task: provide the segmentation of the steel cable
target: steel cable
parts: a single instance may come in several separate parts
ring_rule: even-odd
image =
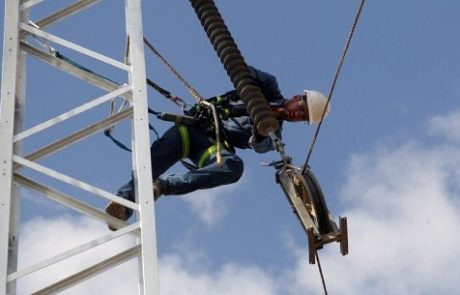
[[[315,251],[316,259],[318,264],[318,268],[320,273],[321,278],[324,292],[325,295],[328,295],[325,279],[323,274],[321,265],[318,253],[319,252]]]
[[[357,10],[350,32],[344,48],[336,71],[328,95],[327,102],[326,106],[329,105],[340,74],[344,63],[344,61],[351,43],[352,38],[354,34],[357,24],[361,15],[362,10],[366,0],[361,0],[360,4]],[[326,113],[327,108],[325,107],[323,111],[321,119],[318,125],[309,148],[305,163],[303,167],[302,174],[304,175],[313,151],[314,146],[317,140],[319,133],[321,127]]]

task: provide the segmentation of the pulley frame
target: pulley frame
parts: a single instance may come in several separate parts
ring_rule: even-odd
[[[306,173],[302,175],[302,169],[293,165],[287,156],[282,160],[268,164],[277,170],[275,176],[276,181],[280,186],[298,219],[307,235],[309,252],[309,264],[315,264],[316,251],[325,245],[334,242],[340,243],[340,251],[342,255],[348,255],[348,240],[347,217],[339,217],[339,225],[338,227],[327,207],[326,201],[320,186],[310,167],[307,166]]]

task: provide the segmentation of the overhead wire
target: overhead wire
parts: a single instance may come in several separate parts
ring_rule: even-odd
[[[324,292],[325,295],[329,295],[328,294],[327,288],[324,276],[321,265],[319,257],[318,251],[315,250],[315,254],[318,265],[319,272],[321,277],[322,283],[323,288]]]
[[[342,53],[327,97],[327,102],[322,113],[321,119],[317,127],[311,142],[305,162],[302,171],[302,175],[305,175],[308,165],[310,159],[316,142],[325,116],[333,94],[347,54],[357,25],[359,20],[366,0],[361,0],[354,18],[350,32],[347,39]],[[318,268],[320,275],[324,292],[325,295],[328,294],[327,290],[326,281],[322,269],[318,253],[318,252],[315,248],[315,253],[318,264]]]
[[[338,80],[340,74],[349,48],[358,22],[366,0],[361,0],[359,5],[349,34],[338,64],[328,95],[327,102],[326,106],[325,106],[319,123],[314,134],[312,141],[309,147],[308,153],[303,167],[302,174],[303,175],[305,174],[310,159],[316,142],[327,110],[327,106],[328,106],[330,102]]]

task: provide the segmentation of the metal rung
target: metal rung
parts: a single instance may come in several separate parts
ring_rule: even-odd
[[[142,246],[138,245],[132,248],[125,251],[119,254],[94,265],[80,272],[75,274],[52,285],[48,287],[33,293],[33,295],[44,295],[57,294],[69,288],[90,277],[97,275],[110,268],[112,268],[124,262],[129,260],[138,255]]]

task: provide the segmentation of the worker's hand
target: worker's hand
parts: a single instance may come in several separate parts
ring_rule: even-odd
[[[273,145],[271,140],[270,137],[268,137],[260,136],[257,131],[253,128],[253,134],[250,138],[248,143],[249,145],[255,152],[260,153],[265,153],[273,150]]]

